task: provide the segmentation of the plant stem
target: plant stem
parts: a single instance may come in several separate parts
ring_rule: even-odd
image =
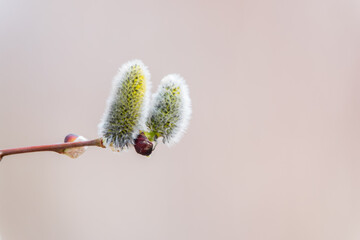
[[[105,147],[102,142],[102,138],[91,140],[76,142],[72,142],[46,145],[34,146],[17,148],[0,150],[0,162],[2,158],[2,157],[7,155],[11,155],[25,153],[44,151],[53,151],[61,154],[64,153],[64,150],[70,148],[80,147],[87,146],[95,146],[104,148]]]

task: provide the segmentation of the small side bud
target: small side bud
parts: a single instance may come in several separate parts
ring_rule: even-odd
[[[137,153],[146,156],[148,156],[152,153],[153,149],[153,143],[149,141],[150,140],[146,137],[144,133],[140,133],[137,137],[134,142],[134,146]]]
[[[76,158],[77,158],[81,155],[86,151],[87,147],[83,146],[85,147],[81,147],[69,148],[65,149],[63,153],[68,156],[75,159]],[[81,136],[74,134],[69,134],[65,137],[64,141],[65,143],[72,142],[77,142],[86,141],[87,139],[82,136]]]

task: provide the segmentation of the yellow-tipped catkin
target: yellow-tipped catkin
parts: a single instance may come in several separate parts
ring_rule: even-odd
[[[146,66],[139,60],[134,60],[123,65],[119,70],[113,81],[112,91],[107,103],[107,107],[102,120],[99,126],[99,134],[103,139],[103,143],[106,147],[110,147],[114,150],[118,151],[134,143],[134,140],[140,132],[146,130],[146,120],[148,115],[150,88],[150,74],[148,71]]]
[[[176,74],[172,74],[163,78],[163,79],[156,93],[153,95],[151,111],[147,123],[149,130],[148,137],[156,139],[159,137],[163,137],[163,142],[170,144],[170,145],[179,141],[186,129],[188,125],[191,114],[191,102],[188,88],[183,78]]]

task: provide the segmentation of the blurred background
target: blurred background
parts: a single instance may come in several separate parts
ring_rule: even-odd
[[[53,0],[0,0],[0,149],[61,142],[67,133],[76,133],[89,139],[97,137],[97,126],[103,113],[113,78],[121,64],[133,59],[141,59],[150,68],[154,92],[162,77],[170,73],[180,73],[188,82],[193,103],[193,116],[188,130],[181,142],[170,148],[160,143],[150,159],[137,154],[134,150],[118,153],[98,148],[91,148],[77,160],[53,153],[37,153],[5,157],[0,164],[0,235],[2,240],[124,239],[131,240],[197,240],[201,239],[292,240],[308,239],[325,240],[360,240],[360,67],[360,2],[356,0],[316,0],[294,1],[275,0],[205,1],[147,1]]]

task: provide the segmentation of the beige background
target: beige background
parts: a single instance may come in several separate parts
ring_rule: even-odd
[[[193,115],[188,132],[180,143],[171,148],[160,144],[151,158],[144,158],[131,150],[118,154],[103,149],[91,148],[77,161],[54,153],[38,153],[7,157],[0,163],[0,233],[3,240],[62,240],[66,239],[187,240],[239,239],[254,240],[323,240],[360,240],[360,67],[360,4],[358,0],[254,1],[170,1],[0,0],[0,148],[60,142],[67,133],[77,133],[89,138],[97,138],[97,125],[103,113],[112,78],[121,64],[135,58],[142,59],[151,71],[154,90],[164,75],[175,72],[183,75],[189,84],[193,103]]]

